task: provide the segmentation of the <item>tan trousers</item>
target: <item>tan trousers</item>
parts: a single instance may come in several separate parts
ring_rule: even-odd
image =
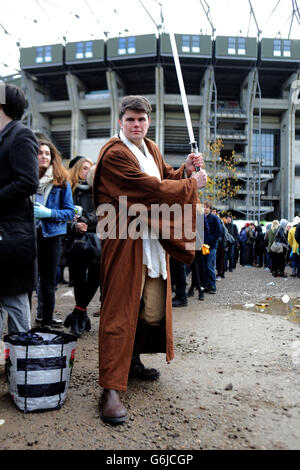
[[[147,274],[147,267],[143,264],[142,281],[140,299],[143,298],[144,304],[140,314],[140,318],[147,323],[154,325],[159,323],[165,316],[166,292],[166,281],[161,278],[163,277],[155,278],[150,278]]]

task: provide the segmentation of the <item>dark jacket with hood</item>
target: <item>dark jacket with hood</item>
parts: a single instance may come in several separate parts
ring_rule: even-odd
[[[210,249],[216,249],[217,247],[219,237],[222,235],[222,228],[220,219],[215,215],[210,213],[205,217],[204,234],[204,242],[210,246]]]
[[[35,274],[34,268],[36,252],[36,242],[32,202],[30,196],[36,193],[39,182],[37,153],[38,155],[38,144],[31,130],[27,128],[18,121],[11,121],[0,133],[0,244],[3,243],[3,248],[0,247],[0,294],[11,295],[24,293],[34,288]]]
[[[227,223],[226,227],[227,227],[229,233],[234,237],[235,241],[235,243],[238,243],[239,241],[239,234],[237,226],[232,222],[228,223]]]

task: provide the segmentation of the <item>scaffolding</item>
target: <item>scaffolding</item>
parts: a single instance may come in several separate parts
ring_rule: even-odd
[[[252,95],[251,100],[255,101],[258,100],[258,127],[257,131],[258,135],[258,155],[254,155],[254,153],[248,151],[246,179],[240,178],[247,183],[246,184],[247,197],[246,204],[246,211],[239,211],[244,214],[247,220],[252,220],[260,223],[262,215],[272,212],[273,208],[271,205],[268,210],[266,206],[262,206],[261,200],[262,190],[262,184],[271,179],[272,177],[272,172],[262,172],[262,143],[261,120],[261,90],[258,78],[255,81],[255,85],[251,91]],[[248,137],[252,138],[254,132],[254,128],[252,134]]]
[[[258,135],[257,153],[255,156],[252,150],[247,152],[245,174],[244,176],[241,171],[237,178],[245,183],[246,193],[246,201],[242,204],[244,208],[240,205],[236,204],[231,201],[229,209],[234,210],[244,215],[247,220],[254,220],[259,223],[264,215],[273,211],[273,206],[266,203],[262,204],[262,185],[274,177],[271,171],[263,169],[262,164],[262,143],[261,104],[262,96],[258,76],[255,76],[251,84],[250,95],[248,105],[249,107],[247,117],[244,112],[237,112],[237,109],[231,109],[229,112],[237,118],[242,117],[246,124],[248,124],[248,141],[253,138],[254,129]],[[211,111],[213,115],[210,121],[210,134],[212,138],[212,142],[216,142],[220,133],[225,135],[227,133],[229,137],[236,137],[240,140],[244,135],[246,144],[246,131],[241,131],[235,130],[229,131],[218,131],[218,93],[215,79],[213,83],[211,102]],[[212,164],[210,168],[210,175],[214,182],[218,173],[216,158],[214,159],[210,151],[210,160]],[[256,128],[249,126],[250,120],[253,120],[254,104],[258,102],[258,124]],[[213,193],[212,195],[214,202],[216,198],[216,191],[215,184],[213,184]],[[224,116],[228,116],[227,107],[223,112]],[[254,69],[255,74],[259,73]],[[252,149],[252,145],[249,145],[250,149]]]

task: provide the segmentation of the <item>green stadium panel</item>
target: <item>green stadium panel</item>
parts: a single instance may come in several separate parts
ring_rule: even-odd
[[[300,40],[295,40],[276,38],[261,38],[261,60],[266,61],[275,61],[296,62],[300,62]]]
[[[21,89],[23,84],[22,82],[22,78],[20,74],[14,74],[16,75],[5,76],[7,77],[2,77],[2,81],[3,79],[4,83],[6,83],[10,85],[14,85],[20,87]]]
[[[256,38],[251,37],[217,36],[215,42],[215,55],[216,59],[221,59],[226,58],[242,60],[257,60],[258,50],[258,44]]]
[[[82,41],[67,43],[65,47],[65,64],[72,64],[90,62],[95,62],[104,61],[105,45],[104,40],[90,40],[86,41]]]
[[[148,57],[157,55],[157,37],[153,34],[146,35],[140,35],[136,36],[120,37],[112,38],[107,41],[107,59],[110,60]]]
[[[205,35],[181,34],[174,34],[177,47],[179,57],[200,57],[211,58],[212,54],[212,41],[211,36]],[[172,56],[172,50],[171,46],[170,37],[168,33],[163,33],[160,37],[160,56]]]
[[[63,64],[64,46],[61,44],[54,44],[52,45],[38,46],[34,47],[24,48],[20,49],[20,64],[22,69],[42,68],[52,66],[62,66]]]

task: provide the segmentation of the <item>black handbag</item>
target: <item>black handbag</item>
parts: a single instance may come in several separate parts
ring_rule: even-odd
[[[0,221],[0,260],[24,262],[32,262],[36,257],[37,252],[36,243],[36,234],[33,222],[25,222],[13,221]]]
[[[66,250],[68,257],[75,257],[84,256],[88,258],[88,259],[93,258],[100,258],[101,252],[101,243],[99,238],[96,233],[87,232],[82,235],[78,234],[73,238],[69,241],[69,245]]]

